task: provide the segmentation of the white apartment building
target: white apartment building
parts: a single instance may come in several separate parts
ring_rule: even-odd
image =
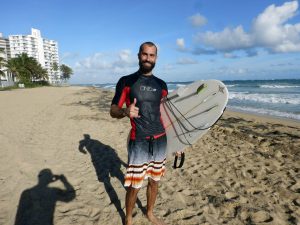
[[[25,53],[29,56],[34,58],[48,71],[49,83],[54,84],[61,83],[61,75],[59,70],[55,71],[53,68],[53,64],[55,63],[59,66],[58,43],[53,40],[49,40],[42,38],[40,30],[32,28],[30,35],[9,35],[10,54],[12,58],[16,57],[20,54]]]
[[[10,60],[10,54],[9,41],[6,37],[5,39],[2,33],[0,33],[0,57],[3,59],[2,64],[4,64],[9,58]],[[9,74],[4,66],[5,65],[0,65],[1,67],[0,69],[6,74],[1,76],[0,77],[0,87],[12,86],[14,83],[11,74]]]

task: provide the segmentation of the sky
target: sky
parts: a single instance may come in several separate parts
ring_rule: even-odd
[[[200,80],[205,79],[235,80],[272,79],[300,79],[300,24],[299,1],[295,0],[286,1],[276,0],[155,0],[148,1],[142,0],[87,0],[83,1],[75,0],[0,0],[0,31],[6,38],[10,35],[21,34],[26,35],[31,33],[31,28],[40,29],[43,38],[57,41],[59,46],[60,64],[66,64],[74,70],[70,83],[75,84],[114,83],[122,76],[135,72],[138,68],[138,62],[137,55],[140,44],[146,41],[153,41],[158,47],[158,59],[153,73],[167,82]]]

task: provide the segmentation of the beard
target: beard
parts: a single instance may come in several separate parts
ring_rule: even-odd
[[[150,73],[153,69],[155,67],[155,63],[154,62],[144,61],[139,61],[139,63],[140,71],[145,74]],[[149,64],[146,64],[147,63]]]

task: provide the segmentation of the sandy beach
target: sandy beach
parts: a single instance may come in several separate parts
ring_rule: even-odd
[[[28,224],[43,225],[49,224],[62,225],[121,225],[125,210],[125,191],[123,183],[127,158],[126,141],[130,126],[128,119],[117,120],[110,117],[109,112],[112,95],[111,91],[82,87],[45,87],[30,89],[22,89],[0,92],[0,225]],[[227,111],[215,126],[191,148],[186,149],[186,160],[183,168],[174,170],[172,157],[167,164],[167,172],[160,185],[160,192],[157,200],[155,213],[169,225],[208,225],[229,224],[236,225],[251,224],[300,225],[300,122],[251,115]],[[138,195],[139,200],[134,213],[135,225],[150,225],[143,213],[146,203],[145,186]]]

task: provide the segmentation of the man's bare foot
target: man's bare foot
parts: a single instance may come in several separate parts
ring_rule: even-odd
[[[126,217],[125,220],[125,225],[132,225],[133,224],[132,221],[132,217]]]
[[[147,217],[150,222],[152,222],[152,224],[157,225],[167,225],[162,221],[160,220],[151,213],[147,213]]]

